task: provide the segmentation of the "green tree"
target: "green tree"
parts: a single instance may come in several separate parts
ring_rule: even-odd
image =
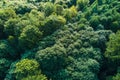
[[[4,34],[4,30],[3,32],[4,28],[4,24],[3,26],[4,22],[4,21],[0,19],[0,39],[4,38],[5,37]]]
[[[23,50],[25,48],[26,49],[30,49],[36,46],[37,42],[38,43],[42,36],[42,32],[40,31],[38,27],[30,25],[29,25],[24,28],[23,29],[23,30],[19,37],[19,44]]]
[[[20,19],[20,22],[18,19],[19,22],[14,25],[16,25],[14,29],[14,33],[16,33],[14,35],[18,38],[22,32],[23,31],[23,27],[24,28],[29,25],[30,25],[30,21],[26,19],[25,20],[23,16],[23,19]]]
[[[36,56],[37,61],[39,62],[41,66],[40,66],[42,71],[48,78],[52,78],[57,72],[58,71],[63,68],[66,64],[66,59],[67,55],[66,57],[66,52],[65,48],[61,45],[57,44],[59,45],[54,45],[53,47],[49,47],[45,49],[41,50],[37,52],[35,58]]]
[[[9,58],[10,60],[11,56],[13,59],[16,54],[15,51],[9,44],[6,40],[1,40],[0,43],[0,58]]]
[[[42,26],[44,27],[41,27],[43,32],[43,36],[44,34],[45,36],[48,35],[52,34],[52,33],[58,29],[59,29],[66,24],[66,19],[64,17],[55,15],[50,15],[50,16],[45,19],[47,20],[45,20],[43,25]]]
[[[89,0],[77,0],[77,6],[78,10],[82,10],[87,6],[89,5]]]
[[[63,9],[64,9],[62,5],[56,4],[55,7],[55,11],[57,14],[58,15],[62,15],[63,13]]]
[[[21,79],[24,80],[47,80],[46,76],[42,75],[43,74],[40,74],[32,76],[26,76],[28,77]]]
[[[4,58],[0,58],[0,78],[3,79],[4,79],[7,73],[12,61]]]
[[[75,6],[72,6],[71,8],[70,6],[71,16],[74,17],[77,15],[77,8]]]
[[[90,20],[88,21],[90,21],[90,25],[96,30],[98,25],[100,24],[100,16],[92,16]]]
[[[110,35],[110,39],[108,43],[107,41],[107,46],[105,54],[106,57],[112,60],[116,60],[119,61],[120,57],[120,49],[119,51],[120,43],[119,45],[120,39],[120,31],[119,31],[115,34]]]
[[[63,80],[98,80],[96,73],[92,72],[91,68],[92,69],[96,69],[99,70],[99,63],[92,59],[87,59],[89,60],[85,59],[82,59],[80,58],[76,60],[73,58],[69,59],[71,60],[71,64],[69,64],[66,68],[59,71],[56,75],[54,79],[54,80],[58,79]]]
[[[90,0],[90,4],[91,4],[96,0]]]
[[[67,21],[69,21],[75,17],[77,16],[77,10],[75,6],[70,7],[69,9],[65,9],[63,12],[63,16],[65,17]]]
[[[28,15],[27,13],[23,18],[24,20],[24,17],[28,20],[30,24],[38,27],[41,27],[41,25],[45,18],[45,16],[43,12],[40,12],[34,9],[32,10],[31,11]]]
[[[120,24],[118,20],[113,22],[112,22],[110,26],[110,29],[115,32],[119,29],[120,29],[120,25],[119,27]]]
[[[11,18],[15,18],[16,16],[16,14],[14,10],[12,9],[8,9],[10,8],[6,9],[1,9],[0,12],[0,19],[4,21],[6,21],[10,19]]]
[[[16,24],[21,20],[17,19],[14,19],[13,18],[9,19],[9,20],[5,22],[4,29],[4,31],[8,37],[9,35],[13,36],[17,36],[15,34],[17,25],[16,27]]]
[[[114,75],[112,80],[119,80],[120,78],[120,73],[116,74],[115,77]]]
[[[23,59],[17,63],[16,64],[15,72],[16,78],[18,80],[20,80],[28,76],[36,75],[40,72],[39,67],[39,65],[37,61],[33,60],[25,59]]]
[[[37,7],[35,5],[23,2],[24,3],[19,2],[19,1],[15,3],[16,2],[12,1],[12,7],[15,11],[17,14],[23,14],[28,13],[33,9],[37,9]],[[17,4],[17,5],[16,6],[16,4]]]
[[[6,37],[4,33],[4,27],[5,21],[9,20],[11,18],[15,18],[16,16],[16,14],[14,10],[12,9],[8,9],[10,8],[6,9],[0,9],[0,38],[5,38]]]
[[[53,3],[49,2],[45,2],[47,3],[44,3],[43,7],[43,11],[44,11],[46,16],[48,16],[52,14],[54,11],[55,13],[55,8]]]

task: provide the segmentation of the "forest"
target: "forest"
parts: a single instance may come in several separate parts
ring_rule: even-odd
[[[0,80],[120,80],[120,0],[0,0]]]

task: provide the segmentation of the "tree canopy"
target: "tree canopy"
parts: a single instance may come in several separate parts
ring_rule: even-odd
[[[119,80],[120,76],[120,18],[120,0],[17,0],[0,0],[0,79],[3,80]]]

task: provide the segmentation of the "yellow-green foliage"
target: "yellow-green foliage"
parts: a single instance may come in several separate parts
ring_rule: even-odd
[[[75,17],[77,14],[77,8],[75,6],[71,6],[73,7],[70,7],[70,9],[72,17]]]
[[[64,9],[62,5],[57,4],[56,6],[55,4],[55,11],[58,15],[62,15],[63,13],[63,9]]]
[[[30,22],[31,24],[36,26],[40,27],[41,23],[45,18],[44,13],[42,12],[40,12],[36,10],[32,10],[26,17]]]
[[[120,73],[119,73],[115,75],[111,80],[120,80]]]
[[[6,21],[11,18],[15,18],[16,16],[16,14],[14,10],[12,9],[8,9],[10,8],[6,9],[0,9],[0,19],[4,20],[5,21]]]
[[[24,59],[20,61],[21,62],[16,63],[16,67],[15,72],[16,78],[17,80],[21,80],[21,79],[30,75],[34,75],[39,74],[37,73],[41,70],[39,70],[39,66],[38,62],[34,60]]]
[[[67,20],[70,20],[76,16],[77,16],[77,10],[75,6],[70,7],[69,9],[65,9],[63,15]]]
[[[44,11],[46,16],[48,16],[52,14],[55,10],[54,4],[50,2],[46,2],[43,6],[43,11]]]
[[[106,57],[113,60],[117,60],[119,63],[120,57],[120,49],[119,51],[120,43],[119,45],[120,39],[120,32],[119,30],[116,34],[112,34],[110,37],[110,39],[108,43],[107,41],[107,46],[105,54]]]

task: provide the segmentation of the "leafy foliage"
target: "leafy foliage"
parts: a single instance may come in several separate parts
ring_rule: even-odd
[[[21,79],[23,80],[47,80],[47,78],[43,75],[39,74],[41,75],[29,76],[26,78]]]
[[[36,57],[40,64],[41,64],[41,68],[46,75],[48,75],[48,77],[53,75],[53,73],[54,75],[56,71],[60,69],[66,65],[65,63],[66,61],[66,57],[65,59],[66,55],[66,49],[65,51],[64,47],[56,45],[51,48],[47,48],[43,50],[37,52]]]
[[[119,54],[119,40],[120,30],[119,32],[120,26],[120,0],[18,0],[20,1],[12,0],[7,1],[5,0],[1,0],[0,3],[0,79],[3,80],[61,80],[110,80],[114,80],[119,79],[119,68],[120,64],[119,59],[120,59]]]
[[[15,50],[10,46],[7,41],[3,40],[0,41],[0,58],[9,58],[10,55],[12,58],[14,58],[14,55],[17,55],[15,54]],[[12,56],[13,56],[13,57]]]
[[[113,77],[113,80],[119,80],[120,78],[120,74],[118,73],[117,75]]]
[[[65,9],[63,13],[63,15],[68,21],[72,19],[72,18],[77,16],[77,10],[75,6],[71,6],[73,7],[70,7],[70,9]]]
[[[33,48],[36,43],[37,45],[37,43],[40,39],[42,35],[42,32],[39,30],[40,29],[34,26],[29,25],[24,28],[23,29],[22,33],[20,35],[19,39],[19,43],[22,47],[24,44],[25,48]],[[25,45],[26,43],[26,47]]]
[[[22,60],[16,64],[15,74],[16,74],[16,78],[17,80],[21,80],[21,79],[24,80],[24,79],[21,78],[25,78],[25,80],[30,78],[29,78],[31,75],[38,75],[39,72],[39,69],[38,68],[39,68],[39,64],[37,63],[37,61],[34,60],[24,59]],[[45,76],[43,76],[41,75],[41,76],[39,76],[38,78],[41,77],[41,78],[43,77],[43,80],[44,80],[44,78]],[[33,76],[33,78],[36,78]],[[26,76],[27,78],[25,78]],[[28,77],[27,77],[28,76]]]
[[[85,8],[85,6],[86,6],[89,4],[89,0],[77,0],[77,6],[79,10],[81,10]]]
[[[41,27],[42,31],[45,31],[43,32],[44,36],[52,34],[53,32],[60,28],[66,23],[66,19],[61,16],[54,15],[50,15],[49,18],[48,16],[44,22],[43,27]]]
[[[44,11],[46,16],[48,16],[52,14],[55,10],[54,4],[49,2],[46,2],[43,6],[43,11]]]
[[[116,34],[112,34],[110,37],[110,40],[107,44],[107,48],[105,54],[106,57],[114,60],[119,60],[119,42],[120,38],[119,40],[120,32],[119,30]]]
[[[10,61],[4,58],[0,58],[0,78],[4,78],[5,77],[7,73],[9,68],[12,61]]]

